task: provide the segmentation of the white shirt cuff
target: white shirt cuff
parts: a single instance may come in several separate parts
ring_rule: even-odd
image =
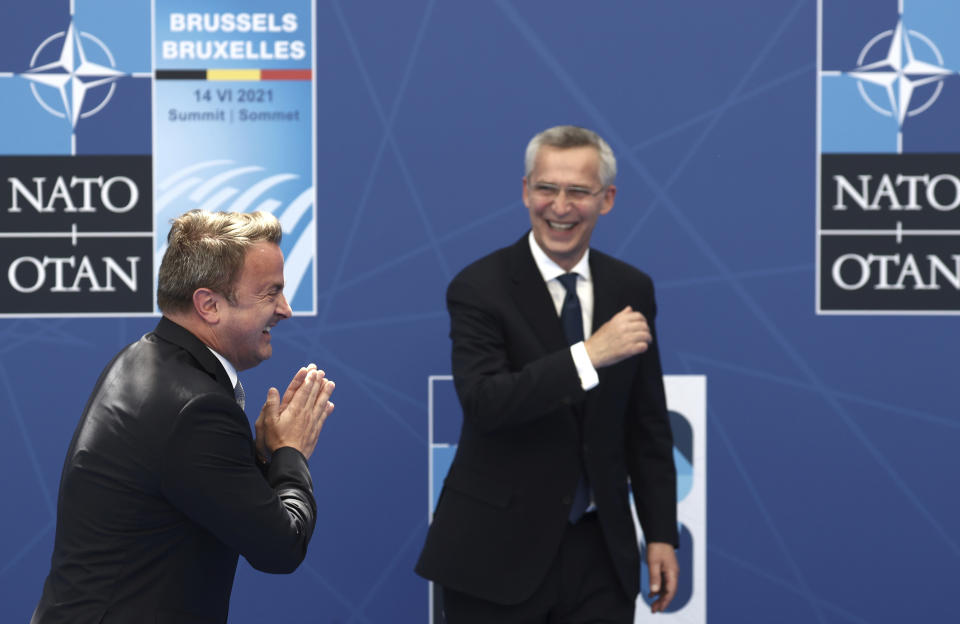
[[[580,379],[583,390],[587,391],[597,386],[599,382],[599,378],[596,370],[592,364],[586,350],[584,342],[582,341],[570,346],[570,349],[578,375]]]

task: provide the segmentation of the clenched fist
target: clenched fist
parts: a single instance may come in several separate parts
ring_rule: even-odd
[[[644,315],[627,306],[599,328],[585,343],[587,353],[594,367],[598,369],[614,364],[634,355],[645,352],[652,340],[652,334]]]

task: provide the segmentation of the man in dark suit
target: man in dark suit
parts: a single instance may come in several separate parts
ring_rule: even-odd
[[[272,356],[271,328],[293,314],[282,292],[284,284],[280,224],[271,214],[190,212],[173,221],[158,278],[158,305],[164,314],[155,330],[121,351],[101,374],[69,446],[61,478],[53,559],[32,623],[225,623],[239,553],[259,570],[288,574],[303,560],[315,523],[316,509],[308,463],[323,423],[334,407],[329,398],[335,386],[313,365],[300,369],[282,396],[272,387],[256,423],[255,441],[243,409],[244,394],[236,374]]]
[[[607,142],[591,131],[566,125],[540,132],[527,147],[523,194],[533,229],[519,241],[473,263],[456,276],[446,292],[451,324],[453,378],[464,416],[459,444],[441,494],[416,572],[441,585],[447,623],[632,622],[639,585],[639,555],[629,504],[628,479],[646,542],[654,613],[665,609],[677,588],[676,474],[654,325],[656,308],[651,278],[630,266],[588,247],[597,220],[614,205],[616,162]]]

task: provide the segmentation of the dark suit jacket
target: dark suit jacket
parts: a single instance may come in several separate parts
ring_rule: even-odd
[[[257,468],[249,421],[236,402],[227,373],[212,353],[188,331],[164,317],[153,331],[119,353],[103,372],[94,389],[67,452],[59,492],[56,535],[51,569],[32,620],[33,624],[103,622],[225,622],[239,552],[258,570],[280,573],[293,571],[303,559],[314,525],[316,511],[308,465],[302,454],[291,448],[278,449],[268,469]]]
[[[464,415],[460,440],[416,569],[419,574],[446,587],[501,604],[515,604],[528,598],[543,580],[559,548],[568,520],[568,513],[581,471],[581,449],[606,543],[624,589],[633,597],[639,589],[639,555],[628,500],[628,475],[646,540],[677,544],[675,469],[656,338],[647,352],[599,370],[599,386],[583,392],[556,310],[524,238],[470,265],[453,279],[446,294],[451,323],[453,377]],[[594,286],[594,331],[627,305],[643,313],[653,329],[656,311],[652,281],[643,273],[607,255],[591,249],[590,263]]]

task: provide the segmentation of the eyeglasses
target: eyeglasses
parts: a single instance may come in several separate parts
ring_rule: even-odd
[[[559,196],[562,191],[568,201],[576,204],[581,203],[604,192],[608,187],[604,186],[594,191],[585,187],[572,185],[566,186],[543,182],[537,182],[532,185],[531,189],[534,196],[538,201],[553,201]]]

